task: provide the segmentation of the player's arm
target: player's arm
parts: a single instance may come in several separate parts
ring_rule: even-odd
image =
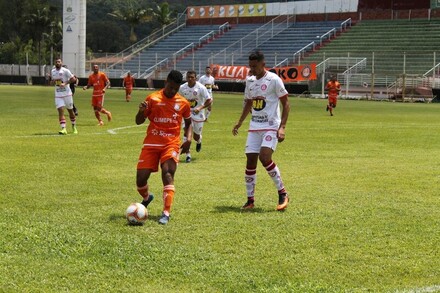
[[[278,141],[281,142],[285,139],[285,129],[287,122],[290,110],[290,105],[288,99],[288,95],[286,95],[279,98],[280,101],[282,106],[282,111],[280,127],[279,128],[277,134]]]
[[[182,149],[182,153],[184,153],[188,152],[191,144],[193,129],[192,131],[191,117],[191,115],[189,118],[185,118],[184,121],[184,141],[181,146],[180,148]]]
[[[104,94],[106,90],[108,88],[110,88],[110,80],[107,78],[106,77],[105,84],[105,85],[102,91],[103,91]]]
[[[73,84],[77,83],[77,79],[73,74],[72,77],[71,76],[68,82],[69,84]]]
[[[144,101],[139,104],[139,108],[137,113],[135,117],[135,122],[138,126],[139,125],[144,123],[146,119],[145,114],[145,110],[147,109],[148,105],[146,101]]]
[[[238,121],[233,128],[232,132],[234,136],[238,134],[238,130],[241,126],[243,122],[246,118],[249,113],[251,112],[252,108],[253,100],[251,99],[246,99],[245,102],[241,115]]]

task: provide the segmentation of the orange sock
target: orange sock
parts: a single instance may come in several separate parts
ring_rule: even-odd
[[[172,204],[175,191],[175,189],[174,185],[165,185],[163,189],[164,210],[164,213],[169,216],[171,210],[171,206]]]
[[[138,193],[142,196],[144,200],[147,200],[149,196],[148,187],[148,185],[143,186],[145,187],[137,187],[137,189]]]

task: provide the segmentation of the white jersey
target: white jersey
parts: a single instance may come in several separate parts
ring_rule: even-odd
[[[246,79],[245,99],[253,101],[251,118],[249,131],[272,130],[278,130],[281,120],[279,102],[279,98],[288,94],[280,77],[274,73],[266,70],[266,74],[261,78],[257,80],[255,76],[251,76]]]
[[[213,76],[210,76],[204,75],[199,78],[199,82],[205,86],[208,91],[209,95],[210,93],[211,98],[213,97],[212,94],[212,89],[215,83],[215,80]]]
[[[190,103],[192,115],[191,116],[192,120],[196,122],[200,122],[205,121],[206,117],[205,116],[205,111],[201,111],[197,114],[193,113],[194,108],[204,104],[207,100],[212,99],[208,92],[205,86],[200,83],[196,81],[195,85],[189,88],[188,83],[184,83],[184,84],[180,86],[179,93],[187,99]]]
[[[62,67],[60,69],[54,68],[51,71],[51,79],[56,82],[55,83],[55,98],[62,98],[70,96],[72,96],[72,92],[69,83],[70,78],[74,76],[73,75],[70,71],[69,69]],[[61,83],[64,83],[65,85],[64,87],[60,87]]]

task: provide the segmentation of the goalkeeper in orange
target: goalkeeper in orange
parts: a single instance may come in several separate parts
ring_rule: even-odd
[[[328,99],[328,104],[325,111],[329,111],[331,116],[333,116],[333,110],[336,106],[337,104],[337,100],[341,87],[340,83],[336,80],[336,78],[333,74],[330,78],[330,81],[326,84],[325,89],[327,91]]]

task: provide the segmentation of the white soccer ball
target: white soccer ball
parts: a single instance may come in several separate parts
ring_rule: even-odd
[[[148,216],[148,211],[146,207],[140,203],[133,203],[127,208],[126,213],[126,218],[129,223],[129,224],[136,225],[141,225],[147,220]]]

